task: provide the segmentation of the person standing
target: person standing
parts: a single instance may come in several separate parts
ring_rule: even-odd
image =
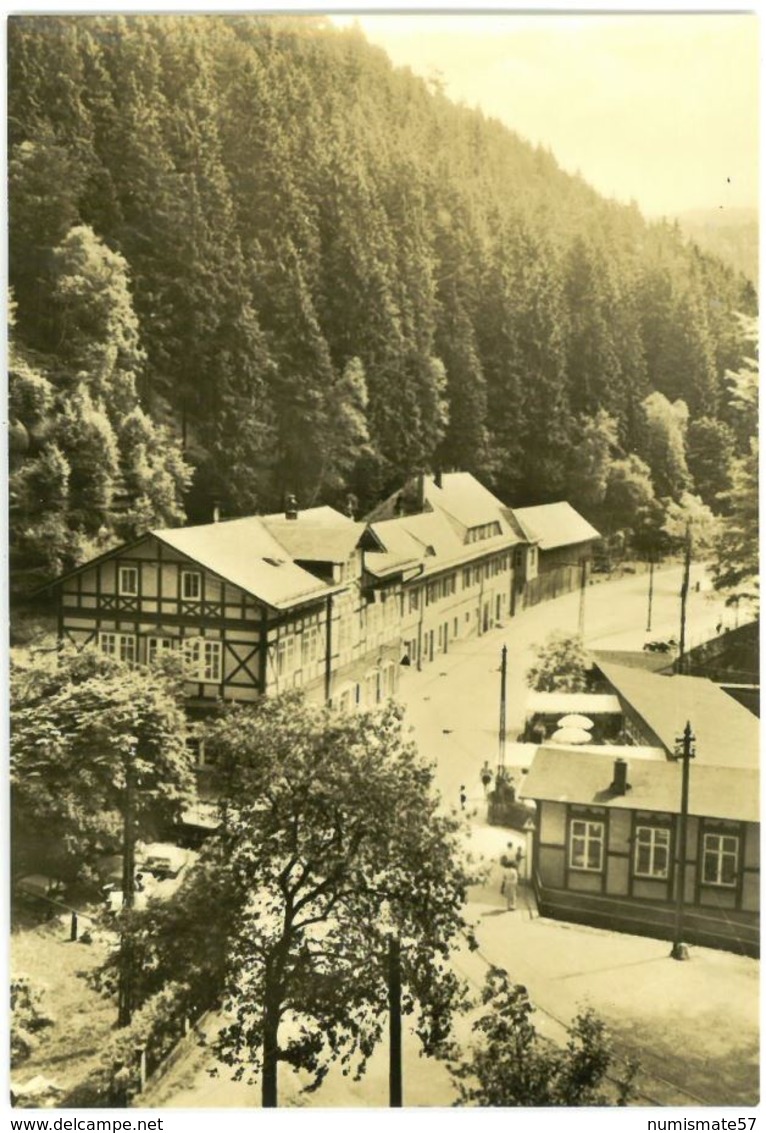
[[[489,763],[486,759],[481,771],[481,781],[484,789],[485,797],[486,797],[493,778],[493,774],[489,765]]]
[[[460,791],[460,803],[461,811],[465,811],[467,799],[466,790],[465,786],[461,784]]]
[[[503,891],[506,898],[507,908],[510,912],[516,910],[516,901],[519,876],[518,870],[515,863],[511,863],[505,870],[503,878]]]

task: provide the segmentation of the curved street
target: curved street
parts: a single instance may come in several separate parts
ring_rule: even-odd
[[[525,674],[538,648],[553,631],[577,632],[581,597],[579,590],[528,609],[479,638],[474,637],[451,645],[448,655],[440,655],[422,672],[403,669],[399,693],[419,749],[436,763],[436,782],[447,806],[458,805],[461,787],[465,786],[470,804],[485,798],[479,774],[486,759],[494,770],[499,758],[500,663],[502,645],[508,645],[507,686],[507,736],[512,742],[523,729],[527,696]],[[630,574],[616,581],[597,574],[585,593],[585,641],[589,648],[611,650],[641,650],[645,642],[679,637],[682,566],[676,565],[654,572],[651,631],[647,633],[649,574]],[[688,647],[714,636],[718,625],[733,626],[736,615],[710,587],[702,567],[693,567],[687,610],[687,643]]]
[[[508,736],[513,740],[523,725],[526,697],[524,674],[538,645],[554,630],[577,630],[580,596],[577,592],[527,610],[502,627],[456,645],[421,672],[404,670],[400,693],[418,747],[435,761],[437,783],[447,806],[458,809],[461,786],[467,792],[466,835],[470,849],[490,866],[485,882],[471,890],[466,913],[477,929],[480,951],[461,950],[452,963],[475,991],[480,988],[488,963],[504,966],[529,988],[541,1034],[565,1042],[565,1027],[580,1007],[589,1002],[610,1025],[618,1052],[642,1059],[638,1102],[645,1105],[752,1104],[758,1083],[758,961],[728,953],[695,948],[695,963],[679,965],[669,959],[669,945],[661,941],[538,918],[530,892],[522,888],[519,912],[507,915],[499,889],[498,858],[509,838],[516,841],[521,837],[487,825],[480,769],[486,758],[494,768],[498,755],[500,649],[508,644]],[[645,641],[678,636],[682,569],[677,565],[655,573],[652,630],[646,634],[648,574],[592,583],[586,594],[585,638],[589,647],[607,649],[641,649]],[[147,1091],[142,1104],[154,1107],[259,1107],[260,1086],[231,1080],[231,1070],[215,1066],[208,1050],[191,1043],[164,1077]],[[286,1067],[280,1069],[280,1104],[286,1106],[387,1106],[387,1051],[385,1041],[373,1056],[363,1080],[356,1082],[333,1069],[318,1094],[300,1094],[301,1078]],[[404,1105],[450,1105],[456,1096],[444,1064],[420,1058],[417,1041],[409,1026],[404,1028]],[[691,645],[715,634],[717,625],[733,626],[735,616],[706,585],[702,569],[694,569],[688,607],[687,639]],[[459,1021],[455,1032],[463,1042],[470,1039],[470,1017]],[[206,1028],[212,1036],[219,1020],[212,1018]],[[716,988],[716,1003],[711,1007],[711,988]]]

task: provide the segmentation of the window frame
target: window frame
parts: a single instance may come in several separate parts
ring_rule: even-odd
[[[175,651],[178,647],[178,639],[171,637],[156,635],[148,635],[146,641],[146,661],[147,665],[153,664],[159,655]]]
[[[185,679],[193,682],[207,684],[221,684],[223,677],[223,653],[222,642],[217,639],[197,636],[184,639],[182,647],[184,658]],[[216,658],[214,671],[209,676],[210,667],[208,658],[211,653]]]
[[[119,597],[139,597],[139,567],[134,565],[118,564],[117,589]],[[134,579],[134,584],[133,588],[127,587],[123,581],[124,574],[132,575]]]
[[[137,640],[135,634],[127,634],[116,631],[106,631],[100,630],[98,640],[99,653],[109,656],[131,667],[135,666],[137,662]],[[114,647],[110,649],[104,649],[105,639],[113,639]],[[133,655],[129,657],[124,654],[129,651]],[[130,650],[125,649],[129,644]]]
[[[739,833],[720,830],[704,830],[702,840],[701,885],[708,887],[730,890],[737,888],[740,871],[740,853],[741,841]],[[723,880],[723,859],[734,857],[733,877],[730,881]],[[706,868],[709,855],[714,855],[717,862],[715,880],[709,880],[706,875]],[[718,841],[719,845],[716,850],[708,848],[708,839]],[[728,850],[723,846],[726,841],[734,842],[734,850]]]
[[[180,573],[180,595],[182,601],[191,602],[202,602],[202,572],[196,570],[182,569]],[[192,579],[196,580],[196,594],[191,594],[187,593],[187,581]]]
[[[652,825],[645,823],[636,824],[634,833],[633,876],[638,879],[647,880],[667,881],[670,876],[672,857],[672,844],[671,831],[668,826]],[[656,851],[664,849],[666,856],[665,872],[656,870]],[[639,852],[643,849],[649,851],[649,867],[646,871],[639,869]],[[651,835],[649,841],[641,841],[640,835],[643,830]],[[666,841],[664,846],[658,844],[657,834],[663,836]]]
[[[606,824],[605,819],[574,815],[570,818],[568,835],[567,856],[567,866],[570,871],[582,872],[592,874],[603,874],[605,861],[606,835]],[[576,864],[574,858],[574,840],[584,840],[583,851],[583,864]],[[599,866],[588,865],[590,844],[599,844]],[[591,833],[590,827],[599,827],[599,832],[597,837]],[[582,834],[576,833],[576,826],[586,827]]]

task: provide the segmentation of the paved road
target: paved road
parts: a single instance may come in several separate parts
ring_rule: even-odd
[[[528,690],[524,678],[535,651],[554,630],[577,632],[579,613],[579,593],[573,593],[526,610],[480,638],[458,642],[421,672],[403,669],[400,692],[418,747],[436,763],[436,784],[448,805],[457,805],[463,784],[473,805],[484,798],[479,772],[486,758],[494,768],[499,754],[500,657],[503,644],[508,645],[507,712],[507,737],[513,740],[523,727]],[[651,633],[647,633],[648,575],[630,575],[620,580],[595,582],[586,592],[585,641],[592,648],[641,650],[646,641],[679,636],[682,569],[678,566],[655,572]],[[687,642],[693,644],[714,635],[717,624],[733,625],[734,612],[725,609],[722,598],[707,587],[701,568],[694,569],[687,612]]]
[[[511,833],[486,826],[479,773],[485,758],[494,766],[498,756],[499,668],[502,644],[508,644],[508,733],[514,737],[523,724],[527,690],[523,679],[535,649],[554,630],[577,630],[580,597],[576,592],[529,610],[481,638],[459,643],[422,672],[404,671],[400,693],[419,748],[436,762],[436,782],[447,805],[457,806],[462,783],[469,794],[470,843],[475,854],[495,862]],[[487,960],[506,965],[516,977],[525,979],[547,1016],[539,1019],[542,1031],[559,1040],[564,1033],[552,1016],[571,1018],[577,1002],[589,997],[603,1010],[616,998],[611,982],[598,996],[595,969],[602,965],[610,978],[634,988],[639,1004],[645,999],[633,966],[643,964],[642,979],[658,965],[664,969],[667,946],[663,943],[532,919],[521,913],[509,937],[504,916],[495,878],[490,887],[473,893],[468,916],[479,917],[482,954],[457,956],[456,967],[475,987],[480,986]],[[607,649],[641,649],[645,640],[679,635],[681,568],[674,567],[655,574],[652,633],[646,634],[648,575],[594,583],[587,591],[585,635],[588,645]],[[209,1077],[210,1055],[194,1047],[147,1097],[147,1105],[179,1107],[258,1107],[259,1086],[232,1082],[225,1067],[216,1078]],[[299,1096],[300,1081],[286,1068],[280,1068],[281,1104],[317,1106],[385,1106],[387,1102],[387,1054],[384,1046],[375,1053],[363,1082],[357,1084],[333,1070],[318,1095]],[[748,1042],[748,1059],[756,1047],[757,1018],[754,1024],[742,1003],[752,1004],[757,965],[736,957],[720,960],[709,959],[712,973],[735,1004],[727,1018],[727,1034],[741,1029]],[[407,1105],[449,1105],[455,1094],[444,1066],[418,1059],[416,1037],[405,1031],[405,1099]],[[719,621],[733,623],[719,596],[693,588],[701,572],[693,575],[688,614],[689,642],[712,636]],[[682,1042],[692,1046],[698,1033],[694,1005],[702,1001],[699,992],[700,971],[695,965],[683,1005],[691,1017]],[[675,965],[668,961],[660,996],[652,998],[660,1014],[650,1016],[647,1026],[668,1025],[661,1008],[667,982],[673,983]],[[662,1100],[678,1103],[689,1099],[680,1095]]]

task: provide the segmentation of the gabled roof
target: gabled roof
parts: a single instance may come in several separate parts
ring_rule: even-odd
[[[199,565],[215,573],[271,607],[280,609],[333,592],[332,588],[293,562],[285,547],[268,531],[259,517],[249,517],[217,523],[183,528],[154,530],[152,535]]]
[[[356,522],[331,507],[323,506],[298,512],[296,519],[289,519],[282,513],[267,515],[260,518],[266,530],[277,539],[293,559],[309,562],[345,563],[358,544],[365,530],[365,524]]]
[[[665,676],[598,661],[597,666],[619,697],[635,711],[666,748],[672,754],[687,722],[691,724],[696,741],[693,776],[702,764],[727,768],[759,767],[759,724],[757,718],[731,698],[713,682],[705,678],[675,675]]]
[[[381,577],[414,569],[422,563],[424,551],[422,543],[409,533],[400,519],[370,524],[370,529],[378,542],[385,549],[381,552],[366,552],[364,561],[365,569],[374,576]]]
[[[428,476],[424,478],[424,495],[426,505],[432,509],[442,511],[464,528],[469,529],[495,522],[501,523],[501,532],[507,523],[504,513],[504,504],[468,472],[454,472],[441,475],[441,487],[437,484],[435,478]]]
[[[515,523],[509,509],[471,474],[466,472],[442,473],[440,486],[435,476],[425,474],[410,478],[402,488],[377,505],[367,516],[367,523],[374,524],[426,514],[441,514],[448,519],[463,544],[470,529],[493,524],[498,524],[498,533],[508,541],[523,542],[525,537],[519,524]]]
[[[373,523],[369,526],[385,550],[385,558],[367,555],[366,563],[391,570],[396,563],[400,569],[418,562],[422,564],[422,575],[429,575],[476,560],[480,557],[512,546],[516,540],[509,534],[503,534],[466,545],[451,521],[440,510]]]
[[[600,533],[566,501],[556,503],[513,509],[516,519],[526,528],[536,535],[541,550],[545,551],[560,547],[567,546],[600,538]]]
[[[675,814],[680,812],[682,761],[656,762],[650,759],[631,758],[631,749],[626,747],[621,753],[628,763],[627,779],[630,789],[621,796],[609,790],[613,777],[613,762],[600,754],[543,745],[538,750],[524,779],[521,792],[524,797],[538,801],[551,801],[629,810],[639,810]],[[759,775],[756,769],[737,767],[721,767],[702,764],[691,768],[689,798],[689,813],[695,816],[737,821],[759,822]]]

